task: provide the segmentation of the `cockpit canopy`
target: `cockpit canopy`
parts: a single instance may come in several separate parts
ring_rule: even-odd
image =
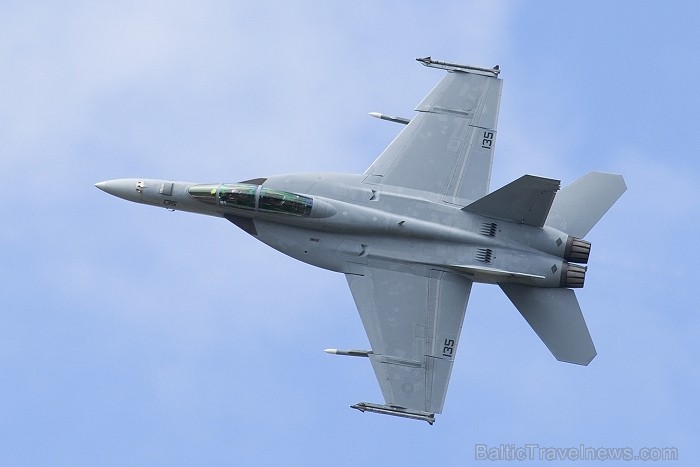
[[[300,216],[310,216],[313,204],[313,198],[289,192],[270,189],[257,185],[239,183],[237,184],[217,184],[195,185],[188,188],[188,194],[197,200],[211,205],[253,211],[279,213]]]

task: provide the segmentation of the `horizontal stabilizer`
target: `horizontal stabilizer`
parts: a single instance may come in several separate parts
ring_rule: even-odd
[[[564,188],[556,195],[549,214],[546,220],[546,225],[557,229],[576,237],[583,238],[613,205],[627,189],[626,185],[621,175],[596,172],[591,172]]]
[[[573,290],[562,288],[541,288],[510,284],[500,284],[501,288],[551,352],[557,360],[587,366],[596,355],[596,351],[580,308],[577,299]]]
[[[539,227],[543,226],[548,215],[557,190],[560,186],[560,181],[531,175],[525,175],[503,187],[479,199],[463,208],[464,211],[481,215],[486,217]]]

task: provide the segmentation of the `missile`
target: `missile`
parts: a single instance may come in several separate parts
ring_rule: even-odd
[[[359,350],[349,350],[329,349],[325,349],[324,352],[334,355],[352,356],[357,357],[368,357],[373,351]]]
[[[500,67],[497,65],[492,68],[486,68],[441,61],[432,59],[431,57],[426,57],[424,58],[417,58],[416,60],[425,66],[430,67],[443,69],[449,71],[478,72],[481,74],[486,74],[497,77],[500,72]]]
[[[376,112],[370,112],[369,115],[376,118],[406,125],[410,123],[410,119],[402,117],[392,116],[386,115]]]
[[[364,402],[360,402],[349,407],[363,412],[367,412],[383,414],[412,419],[425,421],[431,425],[435,422],[434,413],[426,412],[418,410],[413,410],[400,407],[381,404],[376,404]]]

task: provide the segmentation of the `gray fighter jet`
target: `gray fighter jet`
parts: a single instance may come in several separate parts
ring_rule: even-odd
[[[498,284],[557,360],[586,366],[597,354],[573,290],[583,287],[591,244],[582,239],[627,189],[621,175],[591,172],[560,191],[560,181],[528,174],[489,194],[489,188],[502,83],[498,67],[482,68],[437,61],[427,57],[418,62],[447,72],[434,89],[420,102],[412,119],[375,114],[371,115],[406,126],[363,174],[316,173],[274,176],[233,183],[191,183],[139,178],[97,182],[97,188],[124,199],[149,205],[225,218],[261,242],[305,263],[345,274],[372,349],[368,350],[325,350],[332,354],[366,357],[370,360],[386,403],[382,404],[360,402],[351,408],[433,422],[435,414],[442,411],[472,282]]]

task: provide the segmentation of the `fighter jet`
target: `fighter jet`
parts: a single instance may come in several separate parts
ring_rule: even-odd
[[[591,244],[583,239],[627,188],[621,175],[591,172],[560,191],[560,181],[528,174],[490,193],[489,189],[502,85],[499,68],[481,68],[425,58],[417,59],[421,64],[446,72],[434,89],[418,105],[413,119],[371,113],[405,127],[363,174],[311,173],[273,176],[232,183],[193,183],[140,178],[111,180],[95,184],[102,191],[133,202],[225,218],[258,240],[300,261],[345,275],[372,348],[367,350],[326,349],[327,353],[368,358],[378,380],[385,403],[360,402],[350,407],[360,410],[432,422],[442,410],[473,282],[498,284],[557,360],[586,366],[597,354],[573,289],[583,287]]]

